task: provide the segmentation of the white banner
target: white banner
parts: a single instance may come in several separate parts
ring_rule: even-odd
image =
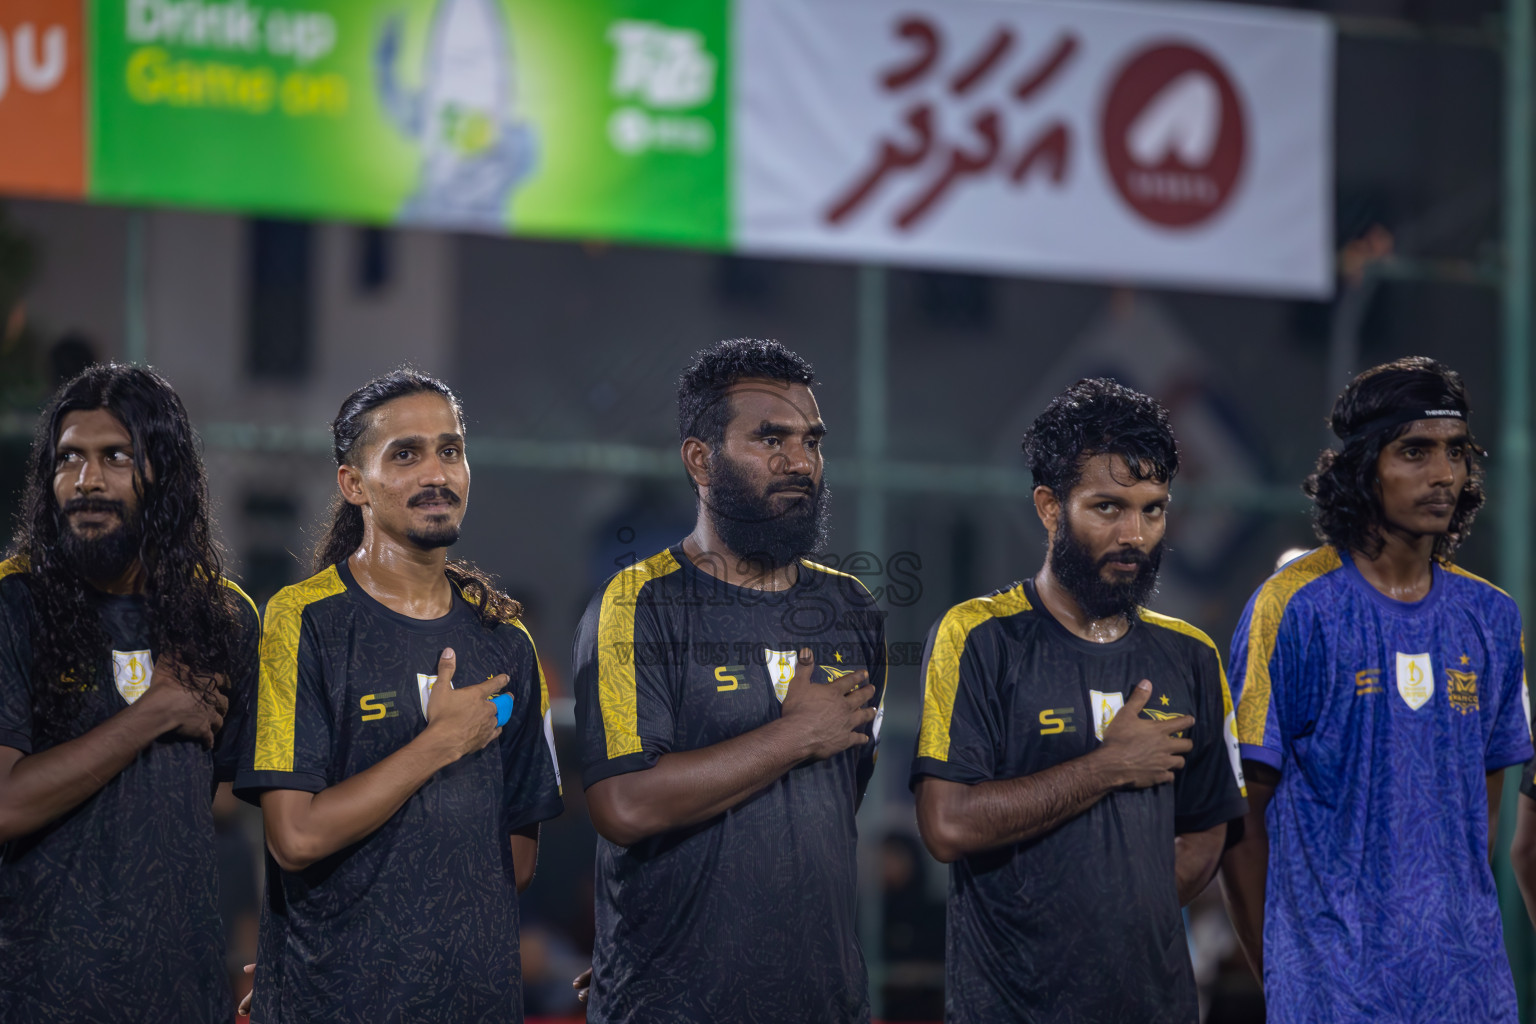
[[[735,237],[742,252],[938,266],[1054,277],[1317,297],[1332,292],[1332,31],[1323,17],[1207,3],[1165,4],[965,0],[738,0],[735,49]]]

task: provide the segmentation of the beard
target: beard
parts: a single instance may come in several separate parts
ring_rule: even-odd
[[[406,541],[423,550],[449,547],[457,542],[460,536],[460,525],[451,521],[451,517],[445,514],[440,517],[445,521],[439,524],[430,523],[420,528],[408,528],[405,534]],[[407,503],[407,508],[413,508],[430,500],[443,500],[456,509],[462,504],[462,499],[454,492],[447,488],[433,488],[417,493]]]
[[[1149,553],[1131,548],[1121,548],[1095,559],[1091,551],[1077,540],[1070,520],[1063,511],[1061,525],[1050,551],[1052,574],[1073,597],[1085,615],[1092,619],[1102,619],[1117,616],[1129,617],[1155,593],[1163,546],[1161,540]],[[1134,563],[1137,567],[1134,575],[1128,579],[1111,581],[1104,578],[1103,571],[1109,562]]]
[[[730,458],[716,453],[710,460],[711,481],[706,508],[714,530],[732,553],[767,570],[783,568],[801,557],[822,550],[828,540],[830,491],[824,482],[818,485],[808,476],[787,477],[774,482],[765,493],[758,493],[745,473]],[[775,503],[773,496],[778,491],[802,487],[810,489],[810,496],[784,505]]]
[[[122,577],[139,556],[142,538],[141,524],[136,515],[130,515],[124,502],[110,499],[81,497],[67,502],[60,511],[60,548],[66,562],[78,575],[87,580],[113,580]],[[77,533],[69,521],[69,515],[76,512],[109,512],[116,515],[118,522],[115,527],[86,536]]]

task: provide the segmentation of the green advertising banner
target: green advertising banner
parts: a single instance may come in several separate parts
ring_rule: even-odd
[[[96,0],[91,6],[90,195],[104,201],[173,204],[550,236],[612,237],[724,248],[729,242],[728,159],[729,5],[721,0],[159,0]]]

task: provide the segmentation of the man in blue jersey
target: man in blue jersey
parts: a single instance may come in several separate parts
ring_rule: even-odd
[[[1246,608],[1232,644],[1231,677],[1250,806],[1243,839],[1223,857],[1223,888],[1242,947],[1263,983],[1271,1024],[1362,1021],[1513,1022],[1519,1019],[1488,856],[1504,768],[1531,758],[1519,611],[1508,595],[1450,562],[1484,499],[1465,390],[1458,374],[1430,359],[1415,357],[1372,368],[1353,379],[1333,406],[1331,426],[1343,444],[1322,454],[1305,487],[1323,546],[1288,564],[1261,586]]]

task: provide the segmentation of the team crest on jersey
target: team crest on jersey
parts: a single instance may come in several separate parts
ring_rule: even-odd
[[[152,668],[151,652],[147,650],[131,651],[122,651],[112,650],[114,681],[116,688],[128,704],[133,704],[148,689]]]
[[[1479,709],[1476,673],[1447,669],[1446,673],[1447,693],[1449,704],[1463,715]]]
[[[765,664],[777,699],[782,703],[787,693],[787,688],[797,669],[798,655],[797,651],[779,651],[764,649]]]
[[[1157,710],[1150,708],[1144,708],[1142,713],[1152,720],[1161,721],[1170,721],[1182,716],[1179,713]],[[1171,735],[1182,737],[1183,731]]]
[[[1396,686],[1401,697],[1411,709],[1417,710],[1430,700],[1434,692],[1432,659],[1430,653],[1414,654],[1405,654],[1398,652],[1396,656]]]
[[[421,709],[424,717],[427,713],[427,708],[432,689],[437,680],[437,676],[418,673],[417,678]]]
[[[826,677],[826,681],[830,682],[847,675],[851,674],[852,669],[842,669],[826,665],[818,666]]]
[[[1094,730],[1097,738],[1102,741],[1107,728],[1124,703],[1124,696],[1118,692],[1104,692],[1089,689],[1089,706],[1094,725]]]

